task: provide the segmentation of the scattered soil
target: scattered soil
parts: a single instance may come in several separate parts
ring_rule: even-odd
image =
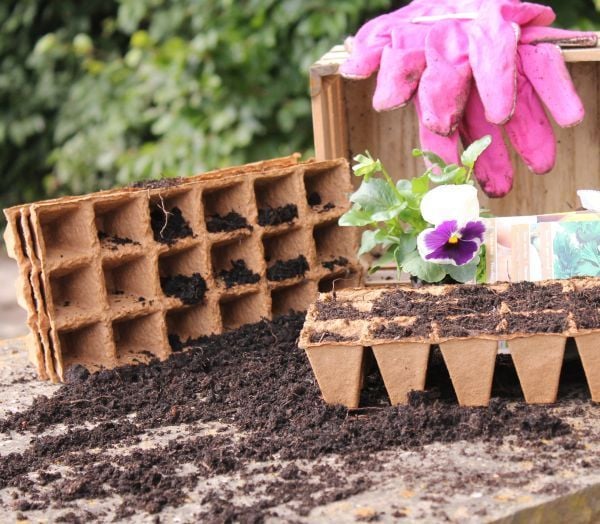
[[[185,181],[185,177],[175,177],[171,178],[167,178],[156,180],[152,180],[136,182],[130,185],[130,187],[141,189],[149,190],[160,189],[166,189],[178,186]]]
[[[438,333],[440,337],[470,337],[477,336],[481,334],[488,334],[495,335],[500,333],[498,326],[503,318],[498,314],[490,314],[488,315],[468,315],[449,317],[438,323]]]
[[[285,261],[278,260],[271,266],[267,270],[267,278],[271,281],[280,281],[304,275],[309,269],[309,265],[307,260],[304,255],[301,255],[296,258]]]
[[[314,191],[308,195],[307,200],[309,205],[313,208],[317,208],[319,213],[325,212],[335,208],[336,206],[331,202],[325,203],[327,204],[322,205],[322,200],[321,196],[318,192]]]
[[[393,340],[400,340],[406,338],[425,338],[431,335],[431,325],[427,323],[416,323],[408,325],[405,325],[393,322],[388,323],[378,325],[372,329],[370,331],[374,338]]]
[[[155,241],[166,244],[172,245],[179,239],[193,236],[194,234],[189,224],[183,216],[181,209],[176,206],[166,213],[161,209],[157,207],[151,213],[151,225]]]
[[[506,332],[509,333],[562,333],[569,329],[568,313],[556,313],[547,311],[542,313],[524,314],[511,313],[503,316],[507,323]]]
[[[350,342],[356,340],[356,338],[345,336],[329,331],[316,331],[310,334],[309,340],[311,343],[334,342]]]
[[[335,266],[344,267],[345,267],[349,264],[349,260],[347,258],[343,257],[339,257],[328,261],[322,262],[321,266],[331,271],[335,270]]]
[[[275,208],[270,207],[259,209],[258,214],[258,221],[261,226],[274,226],[291,222],[298,217],[298,210],[296,204],[287,204],[287,205]]]
[[[542,286],[531,282],[512,283],[506,292],[499,294],[501,300],[507,304],[512,311],[532,311],[555,310],[569,309],[569,294],[563,294],[561,283],[556,283]]]
[[[118,250],[120,246],[127,245],[141,245],[140,243],[129,238],[125,237],[126,238],[119,237],[115,235],[111,235],[102,231],[98,231],[98,238],[104,247],[107,247],[109,250],[114,251]]]
[[[253,230],[252,226],[248,223],[247,219],[238,213],[231,210],[227,215],[223,216],[217,214],[210,216],[206,223],[207,230],[212,233],[221,232],[229,232],[244,229]]]
[[[161,277],[161,286],[166,296],[178,298],[186,305],[201,304],[204,299],[207,289],[206,281],[199,273],[195,273],[190,276],[180,275]]]
[[[573,435],[567,420],[555,416],[551,407],[527,405],[494,398],[488,408],[462,408],[456,405],[439,351],[432,351],[427,383],[437,385],[426,393],[413,393],[407,406],[389,407],[379,371],[372,366],[366,377],[362,405],[373,408],[351,412],[339,406],[327,406],[323,402],[304,352],[295,345],[304,317],[298,314],[246,326],[234,332],[188,341],[189,351],[175,353],[166,361],[126,367],[89,375],[78,370],[68,371],[71,382],[61,387],[52,397],[38,397],[29,409],[0,420],[0,433],[29,431],[35,435],[25,451],[0,457],[0,489],[14,487],[14,509],[21,512],[50,507],[67,507],[83,520],[90,518],[86,511],[71,508],[74,500],[120,496],[123,502],[116,517],[125,518],[139,512],[158,513],[166,506],[178,506],[186,500],[186,491],[202,485],[207,492],[196,520],[206,522],[260,522],[267,517],[278,518],[272,507],[291,502],[301,516],[316,506],[368,490],[370,482],[361,472],[383,469],[388,459],[375,453],[394,448],[417,450],[426,444],[483,441],[496,448],[506,436],[538,453],[541,439],[554,441],[567,465],[586,434]],[[236,434],[225,432],[205,435],[183,428],[176,438],[157,448],[124,448],[142,443],[144,431],[188,423],[218,422],[236,428]],[[579,362],[565,367],[561,394],[573,399],[572,413],[583,408],[587,394]],[[246,480],[240,488],[237,481],[212,490],[207,487],[210,478],[231,474]],[[71,428],[64,433],[35,436],[61,423]],[[335,467],[322,460],[309,465],[303,461],[336,456],[339,462]],[[255,461],[269,461],[266,465],[247,470]],[[507,480],[500,477],[496,481],[499,490]],[[243,496],[247,502],[242,505],[235,501]],[[59,463],[63,468],[60,473],[53,470]],[[118,445],[120,452],[107,454]],[[510,382],[511,373],[501,375]]]
[[[260,275],[254,272],[247,267],[246,262],[242,259],[231,261],[232,270],[221,270],[217,276],[224,281],[227,288],[230,288],[236,285],[249,284],[257,283],[260,279]]]
[[[357,320],[369,318],[370,314],[366,312],[359,311],[355,306],[348,302],[331,300],[333,301],[322,301],[316,302],[316,320],[322,321],[327,320],[343,319],[352,320]]]

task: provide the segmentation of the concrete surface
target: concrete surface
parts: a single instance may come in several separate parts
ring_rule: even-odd
[[[392,450],[381,454],[386,464],[381,471],[364,471],[364,475],[373,481],[373,487],[363,493],[316,508],[306,517],[297,516],[293,504],[283,504],[275,508],[280,517],[274,521],[349,523],[359,521],[398,522],[446,522],[469,523],[481,522],[518,523],[600,523],[600,409],[588,403],[568,420],[577,431],[591,428],[592,436],[575,449],[564,447],[555,441],[542,441],[522,448],[515,439],[507,438],[502,446],[480,443],[433,444],[419,451]],[[27,363],[22,339],[0,343],[0,417],[12,410],[21,410],[30,404],[36,395],[51,395],[58,386],[36,381],[32,368]],[[166,508],[160,515],[160,522],[197,522],[195,516],[202,507],[201,500],[210,489],[230,488],[256,480],[264,471],[252,477],[252,471],[266,464],[255,463],[241,473],[219,476],[200,481],[194,490],[188,493],[187,502],[178,508]],[[100,521],[109,522],[121,500],[114,496],[110,499],[77,501],[73,508],[26,512],[29,522],[53,522],[60,516],[82,507],[91,512],[107,511]],[[169,440],[188,438],[216,431],[214,425],[193,424],[169,427],[146,433],[140,447],[147,448],[165,446]],[[25,450],[43,435],[10,433],[0,435],[0,456]],[[0,522],[15,522],[18,514],[10,507],[14,488],[0,490]],[[334,457],[315,462],[304,461],[297,463],[305,470],[325,462],[335,468],[340,459]],[[142,514],[129,518],[130,522],[155,522],[154,516]],[[114,449],[89,451],[107,453],[122,453],[130,450],[116,445]],[[50,428],[44,435],[56,435],[65,430],[58,424]],[[565,407],[555,407],[557,415]],[[67,467],[56,465],[67,474]],[[235,427],[227,427],[227,431],[236,432]],[[240,494],[240,504],[246,502]]]
[[[26,320],[26,312],[18,306],[16,299],[16,289],[15,285],[18,272],[17,263],[13,260],[8,258],[3,248],[0,248],[0,340],[16,337],[27,333]]]

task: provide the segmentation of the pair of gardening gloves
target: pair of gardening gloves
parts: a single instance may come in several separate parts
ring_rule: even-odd
[[[369,21],[347,43],[351,50],[350,58],[340,67],[341,76],[354,79],[367,78],[379,69],[373,105],[377,111],[389,111],[404,106],[413,98],[419,119],[422,149],[435,152],[448,163],[458,163],[459,136],[465,147],[485,135],[492,136],[492,144],[477,161],[475,174],[484,192],[492,197],[502,197],[511,190],[514,171],[503,136],[503,129],[514,148],[534,173],[543,174],[553,169],[556,158],[556,138],[542,103],[561,127],[574,126],[583,120],[584,110],[565,65],[559,46],[593,46],[598,42],[596,33],[561,30],[549,26],[556,18],[551,7],[515,0],[415,0],[408,6]]]

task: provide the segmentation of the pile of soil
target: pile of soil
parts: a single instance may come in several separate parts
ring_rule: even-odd
[[[180,275],[161,277],[161,286],[166,296],[178,298],[186,305],[193,305],[202,303],[204,299],[207,289],[206,281],[199,273],[195,273],[190,276]]]
[[[296,204],[287,204],[287,205],[275,208],[269,207],[258,209],[258,221],[261,226],[274,226],[291,222],[298,217],[298,210]]]
[[[140,243],[131,239],[127,237],[120,237],[115,235],[111,235],[102,231],[98,231],[98,238],[104,247],[107,247],[109,250],[114,251],[118,250],[119,247],[125,245],[141,245]]]
[[[345,267],[349,264],[349,260],[347,258],[340,256],[340,257],[327,261],[322,262],[321,264],[322,266],[332,272],[335,268],[335,266],[341,267]]]
[[[249,284],[257,283],[260,279],[260,275],[254,272],[247,267],[246,262],[242,259],[231,261],[231,270],[222,270],[218,273],[218,277],[224,281],[227,288],[230,288],[236,285]]]
[[[245,228],[251,230],[254,228],[247,222],[247,219],[235,211],[232,211],[224,216],[217,214],[211,215],[206,224],[207,230],[212,233],[223,232],[230,232]]]
[[[151,227],[153,231],[154,240],[161,243],[172,245],[179,239],[193,236],[194,234],[189,224],[185,219],[180,208],[176,206],[166,212],[157,207],[151,212]]]
[[[335,208],[335,206],[331,201],[323,205],[322,202],[322,197],[318,192],[314,191],[307,196],[308,203],[312,208],[316,208],[320,213],[323,212],[328,211]]]
[[[309,269],[309,265],[307,260],[304,255],[301,255],[296,258],[285,261],[278,260],[271,266],[267,270],[267,278],[271,281],[280,281],[293,278],[304,275]]]
[[[0,420],[0,433],[27,431],[39,433],[62,423],[73,428],[65,432],[34,437],[26,451],[0,457],[0,489],[11,487],[20,489],[14,496],[14,506],[19,512],[56,506],[67,507],[77,499],[123,497],[118,518],[142,511],[156,513],[166,506],[178,506],[186,500],[186,492],[220,475],[236,473],[247,482],[208,490],[198,522],[261,522],[267,516],[278,518],[271,508],[284,502],[293,503],[298,513],[305,514],[313,507],[369,489],[370,483],[360,472],[384,469],[387,459],[375,453],[387,449],[418,449],[433,442],[482,441],[498,446],[506,436],[516,436],[519,444],[536,446],[540,439],[555,439],[568,464],[570,453],[580,445],[567,422],[552,414],[552,408],[493,399],[488,408],[461,408],[456,405],[451,384],[439,352],[432,352],[427,381],[429,392],[412,394],[408,406],[390,407],[380,375],[370,354],[362,406],[371,408],[353,412],[323,403],[305,354],[295,345],[305,317],[296,314],[245,326],[234,332],[188,341],[189,351],[173,354],[168,360],[96,373],[70,373],[73,382],[63,386],[51,397],[38,397],[29,409]],[[236,434],[225,432],[200,435],[183,427],[175,439],[157,449],[121,449],[141,442],[143,431],[195,422],[220,422],[236,429]],[[571,389],[561,391],[562,398],[583,399],[587,395],[579,363],[572,369],[564,369]],[[493,392],[518,390],[513,368],[498,373]],[[304,461],[336,456],[342,461],[335,467],[322,460],[308,466]],[[251,472],[247,468],[256,461],[270,461]],[[54,471],[57,463],[71,468],[67,474]],[[502,488],[505,480],[498,476],[497,485]],[[105,453],[118,445],[119,453]],[[246,501],[243,506],[235,499],[243,496]],[[83,512],[79,518],[90,518]]]

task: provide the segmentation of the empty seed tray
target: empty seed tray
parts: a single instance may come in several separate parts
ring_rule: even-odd
[[[487,405],[490,398],[499,341],[506,341],[527,403],[551,403],[556,401],[566,342],[569,337],[575,338],[593,401],[600,401],[600,279],[583,278],[569,280],[487,285],[451,285],[416,288],[406,285],[384,288],[346,289],[335,293],[321,294],[309,310],[300,340],[300,347],[305,349],[326,402],[358,408],[364,372],[363,367],[365,348],[371,348],[392,404],[406,403],[409,391],[424,389],[429,355],[432,344],[439,345],[460,405],[469,406]]]
[[[356,256],[358,237],[354,229],[337,227],[337,220],[348,208],[347,194],[352,191],[349,168],[345,160],[299,163],[295,156],[183,178],[154,181],[127,188],[34,203],[4,210],[9,224],[4,235],[9,254],[19,265],[18,295],[20,305],[27,310],[31,358],[41,378],[62,381],[69,367],[79,364],[93,371],[165,357],[181,347],[181,341],[215,333],[296,310],[305,310],[320,291],[358,285],[362,272]]]

